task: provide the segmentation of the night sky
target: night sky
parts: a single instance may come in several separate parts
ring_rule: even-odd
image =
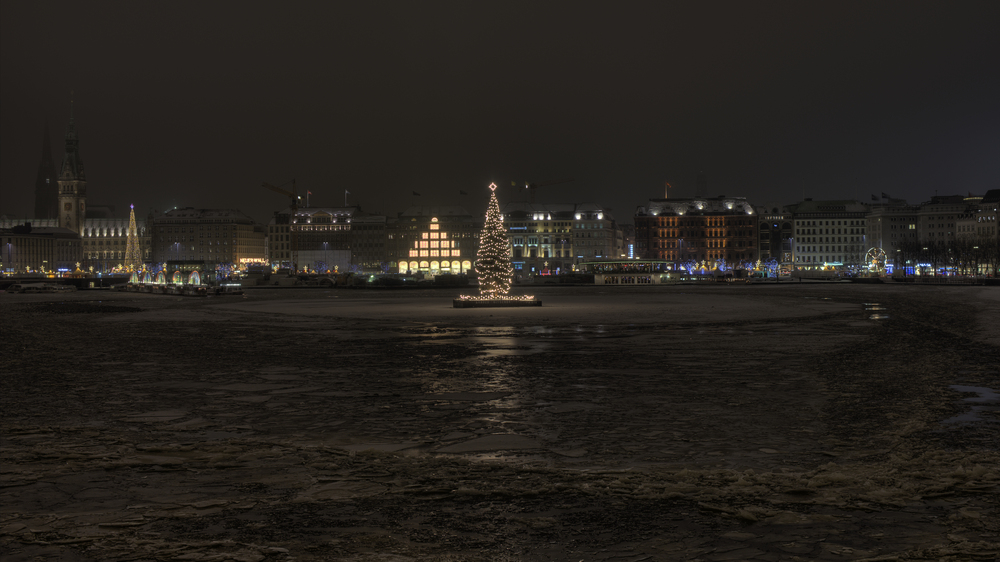
[[[538,203],[599,202],[622,222],[631,222],[636,206],[662,194],[668,180],[676,197],[693,197],[699,170],[706,172],[709,195],[745,196],[754,204],[789,204],[805,198],[869,198],[883,192],[917,203],[934,195],[984,193],[1000,181],[1000,2],[282,2],[37,2],[1,0],[0,13],[0,213],[30,218],[44,125],[48,118],[57,167],[73,94],[82,157],[87,167],[89,205],[110,204],[124,217],[131,202],[142,213],[180,206],[238,208],[264,223],[288,201],[260,183],[282,184],[294,177],[301,191],[312,190],[312,206],[343,206],[345,189],[364,210],[393,215],[411,205],[463,205],[476,214],[484,212],[489,182],[576,180],[538,189]]]

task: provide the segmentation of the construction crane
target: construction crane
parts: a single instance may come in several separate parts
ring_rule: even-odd
[[[529,203],[535,203],[535,193],[537,188],[562,184],[574,181],[574,178],[569,178],[560,180],[542,183],[524,182],[524,189],[529,193]],[[516,185],[513,181],[511,185]]]
[[[287,183],[280,186],[275,186],[265,182],[261,185],[263,187],[286,196],[290,198],[289,235],[291,255],[292,275],[297,274],[298,242],[298,233],[295,224],[298,204],[302,197],[298,196],[294,178],[291,181],[291,190],[284,189]]]

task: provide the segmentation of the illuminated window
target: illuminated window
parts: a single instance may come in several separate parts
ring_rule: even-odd
[[[438,248],[439,246],[439,242],[437,241],[431,241],[430,243],[430,247],[433,248]]]
[[[429,238],[429,234],[426,232],[425,232],[421,234],[422,239],[427,239]]]
[[[447,238],[448,237],[448,233],[446,232],[440,232],[440,238],[443,239]]]
[[[438,239],[439,237],[439,233],[437,232],[434,232],[430,233],[430,238],[433,239]]]
[[[437,250],[430,250],[430,257],[438,257],[439,255],[439,251]]]
[[[441,250],[440,255],[443,257],[450,257],[450,251],[448,250]]]
[[[419,257],[428,257],[429,255],[429,254],[428,250],[420,250],[419,255]]]
[[[429,242],[427,241],[420,241],[420,248],[428,248],[429,246]]]
[[[427,261],[421,261],[420,264],[420,268],[421,268],[425,269],[429,267],[429,265]]]
[[[409,257],[418,257],[419,255],[418,250],[409,250]]]
[[[440,242],[440,247],[443,248],[449,248],[451,247],[451,243],[448,241],[444,241]]]

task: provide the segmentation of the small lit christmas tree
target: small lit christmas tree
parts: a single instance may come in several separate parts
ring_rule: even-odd
[[[481,234],[476,266],[479,277],[480,294],[484,298],[492,299],[505,297],[509,294],[513,270],[510,258],[510,245],[503,219],[495,192],[496,184],[490,184],[491,194],[484,225]]]

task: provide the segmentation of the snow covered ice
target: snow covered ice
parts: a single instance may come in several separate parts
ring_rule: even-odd
[[[1000,554],[997,409],[983,408],[967,421],[950,421],[980,406],[956,388],[1000,389],[1000,333],[992,320],[1000,316],[996,289],[977,287],[791,285],[531,288],[546,306],[516,309],[453,309],[449,290],[367,291],[307,289],[248,291],[244,297],[193,298],[83,291],[70,295],[2,295],[3,335],[1,546],[7,559],[372,560],[735,560],[990,559]],[[865,303],[876,303],[889,318],[872,320]]]

